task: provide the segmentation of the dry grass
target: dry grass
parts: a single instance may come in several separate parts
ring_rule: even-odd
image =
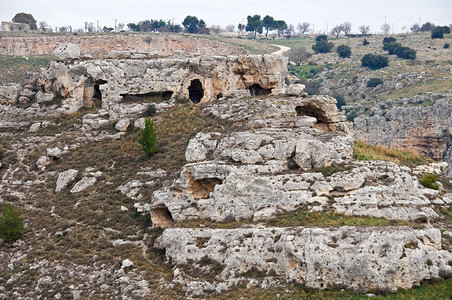
[[[410,166],[418,165],[422,164],[429,163],[431,160],[423,156],[410,151],[393,148],[382,146],[374,146],[368,143],[360,141],[354,141],[354,149],[353,158],[360,160],[381,160],[393,162],[399,164]]]

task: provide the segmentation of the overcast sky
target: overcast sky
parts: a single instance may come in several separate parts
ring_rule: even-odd
[[[408,27],[415,23],[431,21],[437,25],[447,25],[452,23],[452,0],[308,0],[223,0],[116,0],[103,1],[89,0],[60,0],[56,1],[46,0],[0,0],[0,20],[5,21],[11,21],[15,14],[19,12],[31,13],[37,21],[45,21],[53,27],[58,26],[72,25],[73,29],[78,28],[84,28],[84,21],[92,22],[96,25],[98,20],[101,27],[114,27],[115,21],[123,23],[136,23],[142,20],[155,19],[174,20],[176,24],[181,24],[186,15],[193,15],[204,20],[210,26],[214,24],[224,27],[230,24],[236,25],[240,22],[246,20],[247,15],[259,14],[263,17],[267,14],[295,25],[302,22],[308,22],[313,24],[316,32],[321,32],[345,21],[351,22],[353,32],[357,32],[360,25],[369,25],[373,33],[381,31],[380,26],[386,21],[389,25],[394,26],[395,32],[400,32],[403,25]]]

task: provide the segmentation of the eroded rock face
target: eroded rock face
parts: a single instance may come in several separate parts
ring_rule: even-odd
[[[76,44],[70,43],[64,43],[66,44],[61,44],[54,52],[53,54],[59,59],[75,59],[79,57],[80,55],[80,49]]]
[[[369,142],[369,143],[408,149],[427,156],[436,160],[446,160],[449,164],[448,175],[452,177],[452,149],[452,96],[449,94],[442,94],[433,93],[425,95],[419,95],[409,99],[404,99],[391,101],[387,101],[378,108],[374,108],[375,115],[371,116],[361,116],[354,119],[354,138]]]
[[[296,228],[234,229],[188,229],[178,228],[165,230],[159,240],[158,246],[164,248],[168,259],[176,268],[174,281],[184,281],[187,285],[187,295],[197,295],[201,291],[220,292],[238,283],[249,283],[248,274],[260,274],[256,285],[270,281],[275,283],[280,281],[295,282],[315,289],[346,287],[360,292],[380,290],[392,292],[401,289],[408,289],[426,279],[438,278],[452,275],[451,254],[441,248],[441,232],[437,229],[416,230],[409,227],[390,227],[386,228],[370,227],[312,228],[294,227]],[[193,280],[191,275],[198,272],[211,274],[209,281],[201,279]]]
[[[249,55],[245,56],[232,56],[226,57],[218,56],[178,57],[162,59],[145,58],[141,59],[133,59],[79,60],[71,62],[53,62],[45,73],[40,78],[40,84],[45,86],[46,92],[53,92],[64,97],[66,105],[78,108],[85,106],[90,107],[94,104],[107,108],[117,105],[121,101],[129,101],[128,98],[140,95],[189,99],[196,103],[233,95],[238,91],[248,91],[257,95],[284,92],[287,73],[287,58],[273,55]]]

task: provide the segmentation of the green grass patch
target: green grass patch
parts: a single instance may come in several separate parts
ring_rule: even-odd
[[[0,55],[0,83],[24,83],[28,79],[27,72],[39,72],[40,68],[49,66],[50,62],[53,58],[52,56],[20,56]]]
[[[354,150],[353,155],[354,159],[361,160],[368,160],[366,161],[379,160],[390,161],[399,164],[403,165],[412,166],[429,163],[431,160],[423,156],[410,151],[403,150],[382,146],[375,146],[365,142],[359,141],[354,141]]]

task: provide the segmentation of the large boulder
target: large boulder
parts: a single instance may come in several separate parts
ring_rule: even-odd
[[[75,59],[79,57],[80,55],[80,48],[75,44],[69,43],[65,43],[67,44],[62,44],[54,51],[54,55],[59,59],[61,60],[68,59]]]

